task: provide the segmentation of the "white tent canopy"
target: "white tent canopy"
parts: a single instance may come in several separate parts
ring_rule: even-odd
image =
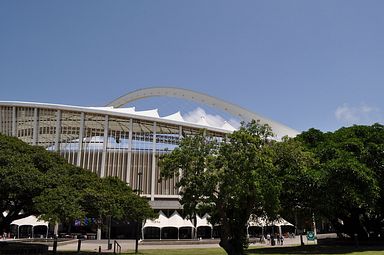
[[[276,220],[270,221],[265,217],[256,217],[255,215],[251,215],[249,221],[248,220],[248,224],[247,233],[250,226],[251,227],[260,227],[263,229],[267,226],[274,226],[278,227],[278,231],[280,236],[282,235],[282,226],[295,226],[281,217],[277,218]]]
[[[192,232],[195,228],[191,220],[185,219],[175,210],[172,215],[168,218],[161,210],[157,219],[153,220],[147,220],[141,229],[144,229],[150,227],[160,228],[160,237],[163,230],[162,229],[167,227],[174,228],[178,229],[178,234],[177,238],[179,239],[179,234],[180,228],[186,227],[192,229]],[[258,217],[252,214],[250,218],[249,218],[247,230],[248,232],[249,227],[260,227],[262,228],[270,226],[275,226],[279,228],[280,236],[282,233],[282,226],[295,226],[281,217],[280,217],[275,220],[271,221],[264,217]],[[196,230],[200,227],[210,227],[212,230],[213,228],[212,224],[208,222],[209,215],[205,213],[205,215],[201,217],[198,215],[196,215]],[[143,234],[143,240],[144,238],[144,232]]]
[[[248,222],[248,226],[262,227],[264,226],[271,225],[273,224],[268,224],[268,221],[263,217],[257,217],[251,216]]]
[[[185,227],[194,227],[191,221],[186,219],[183,219],[176,210],[169,219],[161,210],[157,219],[153,220],[147,220],[143,226],[143,229],[147,227],[159,227],[157,228],[172,227],[178,228]],[[269,221],[264,217],[259,217],[251,216],[248,222],[249,227],[253,226],[257,227],[274,226],[294,226],[293,224],[287,221],[281,217],[273,221]],[[196,227],[206,226],[209,227],[214,227],[208,221],[209,216],[210,215],[206,214],[202,217],[196,215],[197,221]]]
[[[49,229],[48,225],[49,223],[45,221],[41,220],[40,220],[35,216],[32,215],[30,216],[16,220],[15,220],[10,224],[12,225],[16,225],[17,227],[17,238],[20,238],[20,227],[25,226],[31,226],[32,228],[32,233],[30,237],[34,238],[34,228],[37,226],[42,226],[46,227],[45,239],[46,238],[48,237],[48,229]]]
[[[209,227],[213,228],[212,224],[209,223],[208,220],[209,215],[207,214],[206,214],[202,217],[201,218],[198,214],[197,216],[196,219],[197,217],[197,222],[196,227]]]
[[[152,227],[159,228],[160,230],[160,240],[161,238],[163,229],[168,227],[171,228],[176,228],[177,230],[177,239],[179,239],[180,229],[181,228],[185,227],[189,228],[194,229],[194,227],[191,221],[187,219],[182,218],[178,212],[176,211],[168,218],[167,219],[166,215],[161,211],[160,210],[158,218],[154,220],[146,220],[145,224],[143,225],[142,230],[147,229],[145,228]],[[143,234],[142,238],[144,239],[144,232],[144,230],[142,234]]]
[[[47,226],[48,228],[48,222],[41,220],[37,220],[39,219],[35,216],[32,215],[30,216],[16,220],[14,220],[11,224],[11,225],[13,224],[19,226],[27,225],[34,226]]]
[[[146,220],[145,224],[143,225],[143,229],[149,227],[156,227],[161,229],[167,227],[173,227],[177,228],[186,227],[194,227],[191,221],[186,219],[183,219],[177,211],[174,212],[170,218],[166,217],[166,215],[161,211],[159,212],[159,216],[157,219],[153,220]]]
[[[273,221],[273,225],[278,226],[294,226],[293,224],[280,217],[281,218],[276,219],[278,220]]]
[[[262,227],[267,226],[295,226],[281,217],[278,218],[278,219],[271,221],[264,217],[256,217],[252,215],[251,216],[248,222],[249,227],[250,226]]]
[[[185,227],[189,227],[194,228],[194,227],[191,221],[186,219],[183,219],[177,211],[175,211],[171,216],[169,219],[170,222],[172,222],[172,226],[178,228]]]
[[[172,227],[173,225],[169,220],[169,218],[161,211],[159,212],[159,216],[157,219],[151,220],[146,220],[145,224],[143,225],[143,229],[147,227],[156,227],[162,229],[160,228],[168,227]]]

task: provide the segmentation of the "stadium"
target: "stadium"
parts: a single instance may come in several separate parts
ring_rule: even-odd
[[[205,94],[178,88],[159,87],[137,90],[120,97],[104,106],[98,107],[89,107],[29,102],[18,102],[0,101],[0,133],[16,137],[29,144],[42,146],[51,151],[56,151],[70,163],[86,169],[101,177],[110,176],[117,176],[133,188],[141,191],[141,196],[147,197],[152,208],[160,212],[158,221],[148,221],[143,227],[143,238],[161,238],[189,236],[190,230],[186,231],[186,235],[178,230],[194,228],[189,221],[182,219],[178,212],[180,208],[178,191],[175,187],[176,178],[160,181],[160,170],[158,164],[159,156],[170,151],[177,146],[182,137],[203,132],[210,136],[222,138],[237,129],[227,121],[218,127],[208,123],[203,116],[197,121],[193,122],[185,120],[179,112],[165,116],[160,116],[157,110],[136,111],[134,107],[123,107],[128,104],[144,98],[157,97],[172,97],[195,102],[219,109],[243,121],[258,120],[262,123],[269,124],[278,139],[284,136],[295,136],[299,132],[284,125],[238,106]],[[116,237],[132,237],[132,231],[126,226],[115,226],[113,233]],[[206,216],[201,216],[200,221],[202,226],[214,229],[206,222]],[[171,228],[166,236],[163,228]],[[177,233],[172,229],[177,228]]]

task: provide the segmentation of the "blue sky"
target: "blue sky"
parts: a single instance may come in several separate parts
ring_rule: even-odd
[[[349,0],[293,1],[213,1],[154,0],[126,1],[52,1],[2,0],[0,4],[0,100],[32,101],[90,106],[101,106],[130,91],[145,87],[162,86],[181,87],[209,94],[249,109],[301,131],[313,127],[326,131],[354,124],[384,123],[384,109],[384,1],[377,0],[357,1]]]

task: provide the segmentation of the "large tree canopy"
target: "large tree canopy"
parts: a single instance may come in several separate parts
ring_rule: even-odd
[[[278,162],[276,149],[270,139],[272,135],[271,129],[266,125],[260,125],[256,120],[248,124],[243,124],[239,131],[235,132],[219,143],[214,138],[204,136],[203,134],[185,137],[178,147],[161,159],[162,177],[170,177],[180,174],[180,180],[178,184],[181,188],[181,202],[186,213],[192,217],[199,212],[207,213],[211,216],[210,221],[213,225],[221,225],[220,244],[228,254],[243,254],[247,245],[246,226],[251,214],[273,217],[277,214],[280,208],[280,193],[282,185],[281,179],[278,175],[279,163],[283,169],[285,157],[291,158],[289,150],[280,153],[280,162]],[[291,171],[302,172],[305,176],[305,171],[298,161],[296,165]]]
[[[9,225],[12,221],[32,214],[36,214],[37,210],[33,201],[34,198],[40,195],[44,188],[45,179],[45,175],[50,164],[58,160],[54,155],[47,161],[43,149],[36,147],[32,147],[15,138],[0,135],[0,218],[0,230],[7,230]],[[7,213],[4,216],[3,212]]]
[[[329,219],[340,233],[346,233],[352,236],[356,233],[361,237],[369,237],[370,234],[378,234],[384,226],[383,218],[384,190],[384,126],[377,124],[370,126],[354,126],[346,128],[342,128],[332,133],[324,133],[315,129],[311,129],[299,135],[296,139],[302,142],[315,156],[318,163],[314,169],[318,180],[314,190],[316,197],[312,197],[311,207],[318,212],[318,214]]]
[[[318,185],[318,178],[314,169],[318,163],[314,158],[313,153],[309,152],[300,142],[291,138],[284,137],[281,141],[273,143],[272,147],[274,154],[273,163],[277,169],[277,177],[281,184],[280,201],[281,209],[280,214],[297,222],[297,214],[299,211],[302,217],[311,217],[312,207],[312,203],[317,195],[315,191]]]
[[[160,162],[163,177],[167,178],[180,174],[179,187],[183,206],[186,214],[193,218],[198,213],[208,212],[211,216],[211,223],[221,226],[221,245],[228,254],[243,254],[247,244],[246,239],[245,227],[251,214],[274,216],[278,213],[292,214],[296,209],[327,218],[340,233],[346,233],[352,236],[357,232],[361,238],[379,234],[384,226],[384,126],[377,124],[370,126],[356,126],[340,129],[332,133],[324,133],[313,128],[293,139],[285,138],[281,141],[270,140],[271,132],[270,128],[253,121],[219,142],[202,134],[183,138],[179,147],[163,157]]]
[[[142,221],[148,218],[153,218],[156,216],[154,212],[150,207],[146,198],[137,196],[126,184],[116,177],[108,177],[106,178],[98,179],[93,187],[87,187],[84,191],[81,203],[88,213],[86,216],[96,218],[99,223],[108,216],[113,216],[116,220],[133,221]]]
[[[10,223],[14,220],[31,215],[40,215],[42,219],[52,222],[58,222],[69,223],[76,219],[81,219],[86,216],[97,218],[100,225],[105,216],[110,215],[117,219],[126,220],[134,220],[154,217],[153,211],[146,200],[137,196],[125,183],[114,177],[100,178],[95,174],[67,163],[57,154],[40,147],[27,145],[16,138],[0,135],[0,212],[6,212],[6,215],[0,213],[0,229],[7,231]]]

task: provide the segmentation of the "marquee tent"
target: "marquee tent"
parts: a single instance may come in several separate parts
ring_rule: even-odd
[[[21,236],[20,235],[20,227],[25,226],[32,226],[32,238],[34,235],[34,228],[37,226],[44,226],[47,228],[46,233],[46,238],[48,235],[48,222],[41,220],[40,220],[35,216],[32,215],[30,216],[16,220],[15,220],[10,224],[12,225],[16,225],[17,227],[17,237]]]
[[[159,216],[157,219],[153,220],[147,220],[143,226],[142,229],[143,237],[142,235],[143,240],[144,238],[145,229],[150,227],[155,228],[159,228],[160,232],[160,240],[161,238],[163,229],[166,228],[176,228],[177,230],[177,239],[179,239],[180,229],[183,228],[191,228],[191,232],[194,228],[194,227],[191,221],[186,219],[183,219],[177,211],[174,212],[169,218],[161,211],[159,212]]]
[[[143,232],[143,240],[144,238],[144,233],[146,228],[158,228],[160,232],[160,240],[163,232],[162,232],[164,228],[172,228],[177,229],[177,239],[181,238],[180,237],[180,230],[188,228],[194,232],[195,228],[191,220],[185,219],[176,211],[168,218],[161,210],[157,219],[153,220],[147,220],[142,228]],[[271,221],[264,217],[251,216],[248,222],[247,231],[248,231],[250,227],[260,227],[264,233],[265,227],[269,227],[273,226],[278,227],[279,234],[282,235],[282,226],[295,226],[281,217],[275,220]],[[202,218],[198,214],[196,217],[197,220],[196,225],[196,231],[200,228],[211,228],[211,238],[212,236],[213,225],[208,222],[209,215],[205,214]]]
[[[200,227],[209,227],[213,228],[212,224],[209,223],[208,220],[209,215],[207,214],[206,214],[202,217],[201,218],[198,214],[196,218],[197,218],[197,222],[196,226],[197,228]]]
[[[252,227],[261,227],[262,229],[262,234],[264,231],[264,227],[270,226],[274,226],[278,227],[279,234],[281,237],[282,233],[282,226],[295,226],[281,217],[278,218],[278,219],[271,221],[264,217],[257,217],[253,215],[252,215],[249,220],[248,223],[247,231],[249,231],[249,228]]]

